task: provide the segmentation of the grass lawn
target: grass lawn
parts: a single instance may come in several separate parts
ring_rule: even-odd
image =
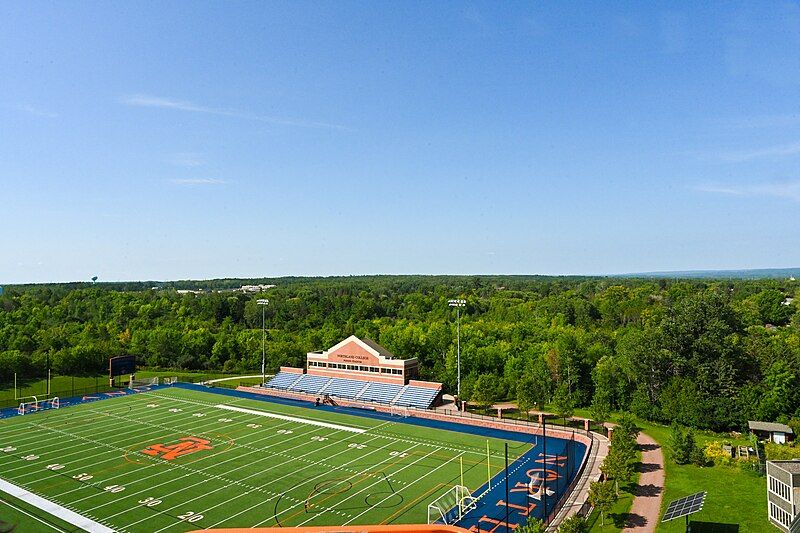
[[[635,480],[632,483],[620,486],[619,498],[605,518],[604,524],[601,525],[601,520],[600,513],[595,509],[587,519],[591,532],[616,532],[622,530],[627,516],[631,508],[633,501],[633,495],[639,475],[638,473]],[[641,453],[638,453],[638,460],[641,461]]]

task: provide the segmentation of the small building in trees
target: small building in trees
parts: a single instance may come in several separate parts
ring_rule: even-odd
[[[769,521],[779,529],[785,532],[795,531],[794,527],[798,522],[800,515],[800,460],[768,461],[766,465],[767,480],[768,513]]]
[[[783,444],[794,439],[794,434],[792,428],[787,425],[778,423],[757,421],[748,421],[750,431],[760,440],[769,440],[779,444]]]

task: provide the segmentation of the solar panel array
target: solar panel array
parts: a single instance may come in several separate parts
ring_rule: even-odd
[[[662,520],[664,522],[674,519],[683,517],[692,514],[701,510],[703,506],[706,495],[706,492],[699,492],[671,502],[668,507]]]

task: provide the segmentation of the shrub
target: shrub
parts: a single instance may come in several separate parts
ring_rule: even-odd
[[[788,460],[800,458],[800,448],[794,445],[783,445],[772,442],[768,442],[765,447],[766,456],[768,460]]]
[[[731,453],[724,450],[721,442],[715,441],[706,445],[703,454],[706,461],[718,466],[734,466],[738,461],[732,457]]]

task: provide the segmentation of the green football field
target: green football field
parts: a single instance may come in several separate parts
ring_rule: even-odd
[[[216,527],[299,526],[427,522],[427,504],[460,482],[462,467],[465,484],[474,491],[487,480],[487,437],[404,424],[399,417],[383,420],[222,395],[175,387],[114,398],[0,420],[0,482],[5,481],[118,531],[182,531]],[[75,530],[59,527],[58,521],[34,506],[24,505],[1,492],[0,521],[20,524],[18,531]],[[503,440],[489,439],[491,475],[498,473],[503,465]],[[530,449],[529,443],[509,442],[511,460]]]

